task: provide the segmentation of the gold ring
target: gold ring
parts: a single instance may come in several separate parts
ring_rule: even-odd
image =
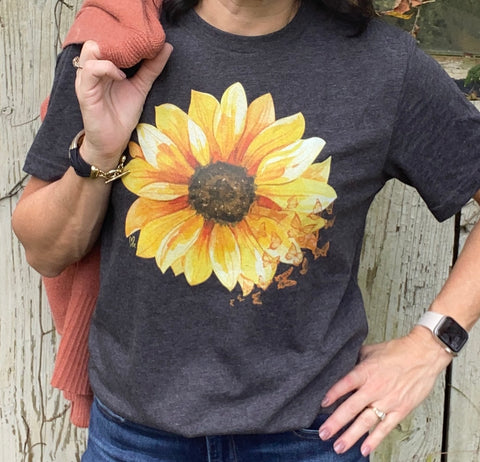
[[[79,63],[80,58],[79,56],[75,56],[72,61],[72,64],[74,68],[79,69],[83,69],[83,68]]]
[[[368,406],[368,409],[371,409],[376,415],[380,421],[384,421],[387,415],[386,413],[373,406]]]

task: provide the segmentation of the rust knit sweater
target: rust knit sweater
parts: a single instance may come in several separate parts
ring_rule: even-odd
[[[89,254],[80,261],[70,266],[55,278],[42,278],[50,305],[55,326],[61,337],[51,382],[53,386],[63,391],[65,398],[71,402],[70,420],[76,426],[87,427],[89,422],[90,408],[93,398],[88,377],[88,336],[90,320],[94,310],[99,290],[100,249],[98,244]],[[99,45],[102,58],[110,60],[119,67],[126,68],[131,67],[143,59],[150,59],[157,55],[164,43],[165,35],[159,20],[161,0],[85,0],[74,21],[62,46],[83,43],[87,40],[95,40]],[[41,114],[43,119],[48,106],[48,98],[42,103]]]

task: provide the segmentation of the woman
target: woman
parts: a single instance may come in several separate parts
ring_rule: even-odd
[[[47,117],[26,159],[25,170],[33,175],[15,212],[13,223],[31,265],[43,275],[54,276],[86,254],[101,238],[101,288],[90,334],[90,379],[95,395],[85,461],[293,461],[364,461],[394,427],[427,396],[438,374],[446,368],[480,314],[479,262],[480,232],[477,225],[441,294],[432,302],[428,316],[405,337],[361,348],[368,329],[356,275],[366,213],[373,198],[390,177],[415,186],[439,221],[453,215],[473,195],[480,201],[480,117],[436,64],[417,49],[413,39],[373,18],[371,2],[295,0],[204,0],[165,2],[167,44],[157,58],[145,61],[132,78],[101,57],[96,43],[68,47],[60,57]],[[82,177],[91,165],[105,172],[118,168],[111,183]],[[431,325],[444,327],[432,336]]]

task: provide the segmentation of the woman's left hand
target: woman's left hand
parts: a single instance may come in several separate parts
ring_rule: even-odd
[[[349,427],[335,440],[334,449],[339,454],[348,450],[367,432],[372,431],[360,447],[364,457],[371,453],[389,433],[416,407],[425,399],[434,386],[435,380],[451,361],[452,357],[445,349],[434,340],[430,331],[417,325],[407,336],[379,344],[364,346],[361,350],[359,363],[352,371],[339,381],[326,393],[322,406],[330,406],[347,393],[352,393],[335,411],[319,429],[320,437],[324,440],[330,438],[347,425]],[[385,412],[385,418],[380,420],[381,412]],[[373,408],[378,409],[379,417]]]

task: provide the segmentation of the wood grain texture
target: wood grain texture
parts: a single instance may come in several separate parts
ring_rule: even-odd
[[[359,274],[359,281],[366,305],[371,331],[367,342],[374,343],[405,335],[428,307],[448,274],[451,263],[454,239],[454,221],[450,220],[442,224],[437,223],[416,192],[396,181],[388,183],[372,204],[368,218]],[[371,462],[440,461],[443,425],[444,380],[442,376],[428,399],[399,425],[389,437],[373,455]]]
[[[26,264],[21,247],[10,229],[10,216],[17,200],[24,176],[21,169],[26,152],[39,125],[39,105],[50,90],[55,60],[59,43],[80,4],[80,0],[0,0],[0,139],[2,167],[0,178],[0,295],[1,316],[0,321],[0,462],[78,462],[85,445],[86,431],[75,429],[68,421],[68,405],[59,392],[49,385],[58,338],[55,334],[39,276]],[[406,333],[429,303],[447,275],[453,252],[453,221],[438,226],[433,220],[416,194],[398,183],[390,183],[376,200],[369,215],[359,278],[367,305],[371,329],[369,341],[379,341]],[[453,375],[452,405],[450,411],[450,462],[477,462],[480,437],[479,386],[478,356],[480,352],[478,334],[472,339],[467,353],[456,360]],[[443,421],[444,380],[439,380],[433,396],[399,426],[372,458],[372,462],[439,461]]]
[[[470,338],[466,348],[452,364],[452,375],[450,391],[450,399],[448,429],[448,461],[475,462],[480,461],[480,365],[479,361],[480,347],[480,325],[477,324],[470,333]],[[480,221],[480,206],[472,200],[462,211],[460,230],[460,247],[462,247],[474,224]],[[480,102],[478,106],[480,110]]]
[[[43,1],[0,0],[0,144],[2,148],[2,174],[0,178],[0,253],[1,263],[0,291],[1,295],[0,351],[0,461],[5,462],[47,462],[54,461],[71,462],[79,460],[85,443],[85,432],[73,428],[68,421],[68,403],[49,383],[58,339],[54,332],[48,306],[38,276],[25,262],[23,250],[11,231],[10,219],[24,176],[22,169],[25,154],[40,123],[39,116],[40,104],[50,90],[58,47],[58,37],[65,33],[79,2]]]

